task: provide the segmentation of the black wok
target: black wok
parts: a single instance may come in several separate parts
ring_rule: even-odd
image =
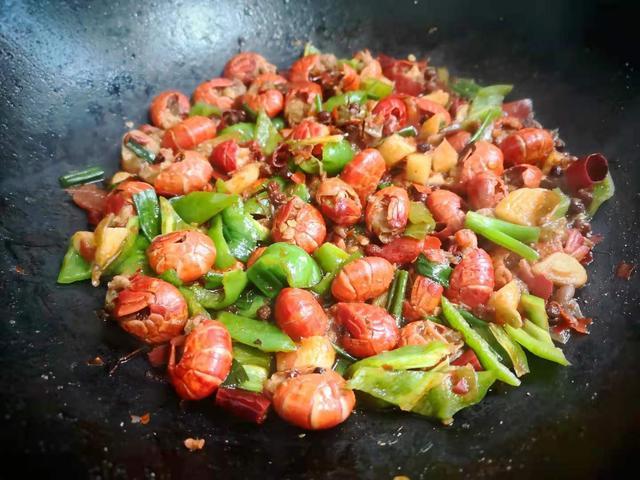
[[[618,261],[637,262],[640,167],[637,15],[633,2],[380,1],[176,2],[119,1],[108,2],[0,1],[0,350],[1,377],[0,400],[2,476],[17,477],[9,468],[20,467],[20,477],[182,478],[389,478],[401,474],[416,478],[448,477],[591,478],[618,475],[636,459],[640,429],[640,345],[638,275],[626,282],[613,276]],[[593,227],[607,238],[597,247],[589,284],[580,295],[585,311],[595,318],[591,335],[577,338],[565,349],[573,366],[565,369],[536,361],[520,389],[498,386],[482,404],[460,414],[452,427],[445,428],[409,415],[358,412],[337,429],[306,434],[272,417],[262,429],[236,422],[205,401],[182,409],[170,387],[152,373],[143,357],[132,360],[109,378],[106,368],[87,366],[87,361],[98,355],[111,363],[137,346],[115,326],[97,317],[105,291],[85,285],[57,286],[54,280],[70,234],[85,226],[85,218],[56,184],[59,174],[94,163],[114,171],[125,121],[144,122],[150,97],[162,90],[175,87],[189,93],[201,80],[218,75],[227,57],[241,50],[256,50],[282,67],[293,61],[308,38],[321,48],[344,55],[364,47],[383,53],[429,55],[433,64],[447,64],[455,75],[476,77],[482,84],[515,83],[513,98],[532,97],[541,122],[552,128],[558,127],[573,153],[603,152],[610,158],[618,193],[601,211]],[[186,437],[206,438],[205,450],[190,454],[181,444]],[[152,414],[148,425],[132,424],[130,415]]]

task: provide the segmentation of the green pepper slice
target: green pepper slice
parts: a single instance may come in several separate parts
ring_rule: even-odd
[[[233,340],[266,352],[279,352],[296,351],[296,346],[289,336],[288,336],[273,324],[243,317],[226,312],[220,312],[218,315],[218,320],[225,325]]]

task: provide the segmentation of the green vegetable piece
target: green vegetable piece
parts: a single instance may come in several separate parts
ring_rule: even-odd
[[[132,139],[130,139],[125,143],[126,148],[133,152],[136,156],[142,159],[148,163],[153,164],[156,157],[155,153],[143,147],[143,146]]]
[[[126,238],[119,254],[104,270],[105,275],[113,275],[129,273],[135,273],[133,272],[126,272],[124,268],[133,268],[130,259],[131,255],[135,255],[138,249],[145,245],[148,246],[149,244],[145,237],[141,237],[139,234],[139,220],[137,216],[134,216],[129,219],[126,226],[127,232]],[[144,242],[138,243],[138,238],[143,238]]]
[[[315,157],[311,156],[311,157],[301,162],[298,166],[302,171],[309,174],[316,175],[320,173],[321,167],[322,164],[320,160]]]
[[[505,363],[511,362],[507,353],[496,339],[495,337],[489,328],[489,324],[490,323],[476,317],[466,310],[459,309],[458,311],[474,330],[485,340],[496,357],[500,362]]]
[[[213,105],[203,102],[198,102],[192,106],[189,112],[189,117],[196,116],[212,117],[211,116],[221,117],[222,113],[221,109]]]
[[[276,118],[271,119],[271,121],[273,125],[276,129],[278,131],[283,130],[281,129],[285,128],[285,123],[284,119],[280,117],[276,117]]]
[[[413,409],[427,391],[442,381],[444,374],[436,371],[424,372],[426,371],[396,370],[390,371],[383,368],[364,366],[356,370],[352,378],[346,383],[350,389],[362,391],[377,398],[393,404],[406,411]]]
[[[366,101],[367,97],[367,93],[363,91],[354,91],[343,94],[334,96],[330,98],[324,103],[323,108],[324,111],[332,112],[335,108],[352,103],[362,104]]]
[[[264,384],[270,374],[266,369],[260,366],[248,364],[250,365],[243,365],[243,368],[247,376],[247,380],[241,381],[237,384],[237,388],[253,392],[263,392]]]
[[[343,139],[342,141],[328,143],[324,145],[322,153],[322,160],[323,170],[330,175],[335,175],[341,172],[344,167],[352,160],[354,153],[352,146],[348,141]]]
[[[313,257],[324,272],[334,273],[338,271],[341,267],[349,258],[349,254],[332,243],[326,242],[319,247],[313,254]]]
[[[497,108],[501,108],[505,96],[510,93],[513,87],[512,85],[494,85],[480,88],[476,93],[471,103],[468,115],[463,123],[464,127],[477,122],[481,122],[490,112],[494,112]]]
[[[273,355],[250,346],[234,342],[232,352],[233,358],[243,365],[255,365],[270,371],[272,367]]]
[[[316,95],[315,97],[314,95],[314,103],[315,111],[318,113],[323,111],[323,108],[322,99],[320,95]]]
[[[387,308],[390,314],[395,318],[397,323],[400,324],[402,320],[402,308],[405,297],[409,274],[404,270],[398,269],[395,274],[393,282],[390,290],[391,294],[388,299]]]
[[[303,56],[307,56],[312,55],[321,54],[321,51],[317,48],[310,42],[307,42],[304,47]]]
[[[272,217],[274,212],[273,207],[269,199],[268,193],[263,191],[246,200],[244,204],[244,211],[248,214],[254,216],[260,216],[268,218]]]
[[[469,139],[469,144],[474,143],[479,140],[489,140],[492,133],[492,126],[494,121],[499,118],[502,114],[502,109],[499,107],[495,107],[486,110],[482,116],[480,125],[473,135]]]
[[[249,280],[265,295],[270,298],[274,298],[282,288],[287,286],[299,288],[310,288],[317,284],[322,278],[321,270],[311,256],[299,247],[285,243],[275,243],[267,247],[264,252],[247,271]]]
[[[200,225],[219,213],[237,201],[238,196],[223,193],[198,191],[192,192],[173,201],[172,204],[176,212],[185,222]]]
[[[501,225],[493,222],[488,222],[483,218],[487,218],[473,212],[467,212],[465,223],[465,227],[486,238],[494,243],[503,247],[511,251],[532,262],[538,260],[539,256],[538,252],[515,238],[501,231],[496,229],[496,225]],[[524,228],[536,228],[534,227],[521,227]]]
[[[235,304],[237,314],[241,316],[252,318],[257,318],[257,313],[260,308],[266,305],[269,305],[269,300],[255,291],[254,289],[249,289],[244,291]]]
[[[413,137],[417,136],[418,132],[416,128],[415,127],[410,125],[399,130],[396,133],[401,136],[406,137]]]
[[[183,282],[179,277],[175,269],[171,269],[165,271],[159,275],[159,278],[177,287],[183,286]]]
[[[461,315],[447,299],[443,296],[441,300],[442,310],[445,318],[451,327],[458,331],[462,334],[466,344],[473,349],[484,368],[491,371],[495,371],[497,378],[506,383],[513,386],[519,386],[521,382],[506,366],[502,364],[486,341],[475,331],[470,326]]]
[[[236,197],[235,202],[230,206],[224,209],[221,214],[223,229],[223,234],[229,248],[230,253],[239,260],[246,262],[249,257],[256,247],[259,241],[263,241],[267,239],[270,232],[265,226],[258,222],[245,212],[243,201]]]
[[[333,272],[327,272],[323,277],[321,281],[311,288],[313,292],[319,295],[323,295],[328,292],[335,277],[338,273],[341,267],[354,260],[363,257],[363,253],[356,251],[347,258],[338,269]]]
[[[405,230],[404,235],[420,240],[424,239],[426,235],[434,231],[436,226],[436,223],[432,215],[423,202],[410,202],[409,219],[409,225]]]
[[[141,272],[147,275],[150,271],[146,251],[150,244],[146,237],[142,235],[138,235],[132,248],[128,250],[127,254],[120,257],[108,268],[108,273],[112,275],[131,275],[137,272]]]
[[[232,255],[223,233],[223,224],[221,215],[218,215],[213,219],[211,228],[209,229],[208,234],[214,243],[216,250],[215,268],[222,270],[227,269],[236,263],[236,258]]]
[[[204,283],[204,287],[207,289],[214,289],[222,287],[223,283],[224,273],[212,271],[208,271],[203,277]]]
[[[541,229],[538,227],[524,226],[505,221],[496,218],[488,217],[471,211],[467,213],[467,219],[471,224],[497,230],[515,239],[525,243],[533,243],[539,240]]]
[[[255,124],[245,122],[241,122],[236,124],[229,126],[223,129],[219,134],[217,138],[229,136],[230,138],[234,138],[240,142],[245,142],[253,140],[256,134],[255,132],[256,128]]]
[[[133,200],[137,211],[141,229],[143,233],[150,242],[160,233],[160,208],[157,195],[154,189],[147,189],[138,193],[133,196]]]
[[[162,235],[176,231],[189,230],[195,229],[181,218],[174,209],[170,201],[160,195],[159,199],[161,224],[161,233]]]
[[[352,363],[358,361],[358,359],[349,354],[346,350],[344,350],[341,346],[334,342],[331,342],[334,349],[338,355],[339,356]]]
[[[352,364],[352,362],[340,356],[339,355],[336,359],[334,364],[332,368],[334,371],[342,376],[345,376],[347,370]]]
[[[591,217],[595,216],[597,211],[603,203],[613,197],[615,193],[615,186],[610,171],[605,178],[605,179],[595,185],[593,189],[592,200],[588,207],[587,212]]]
[[[352,375],[360,368],[365,367],[379,367],[387,369],[400,370],[431,368],[435,366],[439,363],[450,353],[450,349],[445,343],[438,341],[433,341],[427,344],[417,345],[408,345],[389,351],[378,354],[358,361],[351,366],[348,373]]]
[[[185,287],[179,287],[178,289],[185,299],[188,307],[189,316],[192,317],[199,315],[203,315],[207,318],[210,318],[210,314],[198,301],[195,295],[189,288]]]
[[[453,371],[455,377],[467,377],[467,382],[474,385],[467,394],[460,395],[452,391],[453,384],[452,379],[452,375],[445,376],[443,380],[425,395],[412,411],[418,414],[439,419],[445,424],[450,424],[453,420],[453,416],[462,409],[478,403],[484,398],[488,390],[495,381],[496,377],[495,373],[490,371],[480,372],[475,373],[471,367],[460,367]]]
[[[515,328],[507,324],[504,328],[509,335],[524,348],[533,354],[541,358],[566,366],[570,365],[561,349],[543,342],[533,337],[521,328]]]
[[[103,169],[99,167],[91,167],[84,170],[78,171],[73,171],[60,177],[59,180],[61,187],[66,188],[77,185],[95,182],[103,179],[105,173]]]
[[[530,372],[526,355],[520,346],[510,338],[501,326],[493,323],[489,323],[488,327],[496,340],[504,350],[508,356],[510,360],[516,375],[520,377]]]
[[[305,183],[296,184],[298,183],[293,183],[286,189],[286,193],[292,196],[293,195],[297,196],[304,201],[308,203],[311,199],[310,193]]]
[[[567,214],[570,204],[571,200],[569,196],[564,193],[560,188],[557,187],[552,190],[559,196],[560,200],[558,204],[555,208],[552,213],[552,219],[558,219],[563,217]]]
[[[62,284],[68,284],[89,279],[91,278],[91,264],[85,260],[73,246],[73,241],[71,241],[62,263],[57,279],[57,283]]]
[[[520,305],[523,309],[527,318],[539,327],[548,332],[549,328],[548,316],[547,316],[545,303],[544,299],[530,294],[522,293],[520,300]]]
[[[273,124],[271,120],[265,112],[262,109],[257,116],[255,132],[254,138],[261,148],[265,155],[271,155],[283,138],[279,135],[277,128]]]
[[[530,335],[536,339],[540,341],[549,345],[554,346],[553,341],[548,330],[546,330],[538,326],[531,321],[527,319],[524,320],[522,328]]]
[[[366,78],[362,83],[361,87],[366,93],[368,97],[377,100],[383,99],[391,94],[393,90],[393,85],[389,83],[380,81],[380,80],[372,78]]]
[[[420,254],[417,259],[415,265],[416,272],[431,279],[447,288],[449,287],[449,279],[453,269],[446,263],[439,263],[433,262],[427,259],[424,254]]]
[[[473,100],[473,99],[481,89],[482,87],[476,83],[473,79],[461,78],[457,78],[451,85],[451,89],[457,94],[469,100]]]
[[[249,381],[249,377],[246,371],[244,366],[233,357],[230,371],[222,385],[223,387],[238,388],[239,384]]]
[[[248,283],[247,275],[245,271],[241,270],[232,270],[224,274],[222,282],[223,287],[221,291],[211,291],[196,285],[189,287],[190,290],[194,295],[196,299],[204,308],[212,310],[220,310],[234,304]]]
[[[220,312],[217,319],[224,324],[234,341],[253,347],[266,352],[279,352],[296,351],[296,344],[289,337],[273,324],[243,317],[226,312]]]

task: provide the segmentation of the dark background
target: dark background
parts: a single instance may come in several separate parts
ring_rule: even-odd
[[[613,275],[618,261],[637,262],[640,251],[638,224],[640,170],[638,9],[633,2],[392,1],[346,2],[295,1],[259,2],[154,2],[124,0],[107,2],[0,2],[0,432],[1,477],[16,478],[11,468],[20,467],[21,477],[188,478],[390,478],[401,473],[414,479],[439,477],[604,478],[623,473],[639,453],[637,437],[640,432],[640,344],[638,276],[626,283]],[[178,88],[188,93],[201,81],[218,75],[228,57],[241,50],[256,50],[283,68],[298,56],[307,40],[343,56],[365,47],[391,54],[428,55],[434,65],[447,65],[454,74],[475,77],[480,83],[515,83],[513,98],[534,97],[537,116],[548,128],[558,128],[574,154],[603,151],[609,158],[619,193],[599,213],[594,229],[607,237],[597,248],[588,286],[580,293],[585,312],[596,318],[589,336],[575,338],[565,350],[573,366],[565,369],[535,360],[520,389],[498,386],[483,403],[458,415],[452,427],[444,428],[410,415],[357,412],[338,429],[305,434],[272,416],[263,428],[237,423],[204,401],[182,410],[170,387],[150,372],[144,358],[135,359],[109,378],[104,368],[86,365],[96,354],[111,362],[136,347],[117,327],[97,317],[105,291],[87,285],[57,286],[54,280],[70,234],[85,227],[85,218],[57,185],[57,177],[71,169],[99,163],[113,173],[118,161],[118,145],[127,121],[144,122],[150,98],[162,89]],[[206,438],[205,450],[188,454],[181,442],[189,436]],[[130,414],[140,415],[151,413],[149,425],[131,424]]]

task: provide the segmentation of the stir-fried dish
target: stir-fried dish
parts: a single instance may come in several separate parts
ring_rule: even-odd
[[[85,209],[94,230],[74,233],[58,278],[59,284],[88,280],[95,286],[107,282],[105,310],[113,321],[144,344],[154,368],[164,369],[181,400],[208,400],[243,419],[262,424],[271,408],[284,420],[305,429],[327,429],[347,420],[354,408],[394,408],[450,423],[455,413],[480,401],[496,380],[517,388],[529,370],[528,355],[564,366],[570,365],[561,348],[573,331],[584,334],[592,320],[583,315],[574,295],[589,280],[585,266],[592,261],[592,247],[602,239],[591,231],[590,220],[614,189],[606,158],[599,152],[579,157],[568,154],[557,131],[545,129],[534,119],[531,99],[503,102],[512,85],[483,86],[411,57],[401,60],[363,50],[344,60],[308,45],[303,56],[283,72],[257,53],[244,52],[229,59],[221,76],[198,84],[190,98],[178,90],[163,91],[151,101],[149,122],[123,134],[119,170],[101,187],[105,172],[97,166],[60,177],[76,204]]]

